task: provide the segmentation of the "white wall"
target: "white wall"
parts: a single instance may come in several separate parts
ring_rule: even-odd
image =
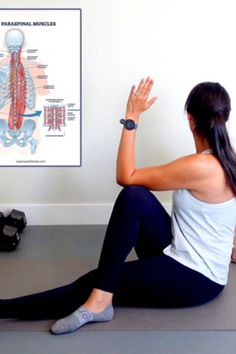
[[[83,37],[83,130],[82,168],[1,168],[0,209],[4,211],[12,206],[26,209],[30,223],[64,223],[89,222],[91,214],[91,222],[106,222],[108,212],[120,188],[115,183],[115,162],[121,127],[118,121],[124,115],[127,96],[132,83],[136,82],[143,76],[151,75],[156,81],[153,94],[160,96],[158,102],[143,117],[138,131],[137,148],[137,161],[139,166],[163,163],[182,155],[192,153],[194,148],[183,111],[186,96],[194,85],[202,81],[218,81],[224,85],[231,95],[233,106],[231,132],[236,131],[235,108],[236,71],[235,34],[236,10],[234,0],[91,0],[64,1],[10,0],[11,7],[82,7]],[[157,193],[163,202],[170,202],[170,192]],[[9,7],[9,0],[0,0],[0,7]],[[71,210],[73,218],[69,216],[63,219],[63,215],[70,215]],[[104,210],[99,217],[98,210]],[[88,210],[85,218],[81,215]],[[67,62],[62,70],[66,70]],[[92,215],[97,215],[95,220]]]

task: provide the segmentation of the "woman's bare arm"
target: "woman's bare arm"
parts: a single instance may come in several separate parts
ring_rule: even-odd
[[[153,190],[170,190],[182,188],[197,190],[199,185],[204,181],[209,178],[209,171],[205,162],[205,156],[198,154],[190,155],[176,160],[170,163],[164,165],[147,167],[148,168],[137,168],[135,162],[135,152],[136,130],[127,130],[123,128],[118,152],[117,163],[117,183],[123,186],[132,185],[141,185]],[[141,80],[137,89],[135,91],[135,86],[132,86],[127,105],[126,118],[132,119],[137,123],[139,123],[140,116],[145,111],[150,108],[157,98],[155,95],[152,99],[148,99],[153,85],[153,81],[150,77],[145,80]]]
[[[136,130],[127,130],[123,128],[118,152],[117,161],[117,182],[120,184],[125,185],[129,184],[130,177],[131,177],[136,167],[135,164],[135,150]],[[151,89],[153,85],[153,80],[149,78],[145,79],[147,80],[142,79],[139,84],[138,88],[136,90],[134,85],[132,86],[128,100],[127,105],[126,114],[125,118],[134,120],[138,125],[141,114],[150,107],[155,101],[157,97],[153,97],[150,101],[149,96]]]

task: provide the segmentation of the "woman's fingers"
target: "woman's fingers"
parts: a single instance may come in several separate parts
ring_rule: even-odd
[[[129,105],[131,101],[134,94],[135,89],[135,85],[134,84],[131,88],[127,103],[127,105]]]
[[[158,97],[156,96],[155,96],[147,102],[147,108],[148,108],[152,107],[150,106],[153,105],[155,101],[156,101]]]
[[[142,79],[140,82],[138,87],[135,93],[137,95],[147,96],[148,98],[148,94],[149,95],[154,82],[150,77],[146,77],[148,78],[146,80]]]
[[[130,95],[132,95],[134,93],[135,89],[136,86],[134,84],[131,88]]]
[[[131,88],[130,93],[127,104],[126,114],[129,115],[135,115],[135,113],[138,117],[140,114],[146,110],[156,101],[157,97],[156,96],[152,97],[149,101],[149,95],[153,85],[154,81],[149,77],[145,78],[147,79],[141,79],[141,80],[138,85],[137,89],[136,89],[134,84]]]
[[[154,81],[150,78],[148,77],[146,80],[143,90],[143,94],[148,97],[152,88]]]
[[[141,93],[142,91],[145,80],[143,79],[142,78],[135,93],[137,95]]]
[[[134,84],[131,88],[129,96],[129,99],[132,97],[135,91],[135,86]]]
[[[135,93],[137,95],[149,95],[150,92],[154,82],[154,80],[149,77],[147,77],[145,81],[145,79],[141,79],[141,80],[136,90],[136,92],[134,92],[135,91],[135,87],[133,84],[132,88],[134,87],[134,88],[133,92],[131,93]],[[132,91],[132,89],[130,90]]]

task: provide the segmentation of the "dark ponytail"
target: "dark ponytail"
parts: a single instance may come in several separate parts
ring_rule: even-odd
[[[236,196],[236,155],[231,145],[226,125],[231,109],[230,98],[226,90],[218,83],[205,82],[198,85],[193,88],[188,97],[185,106],[186,111],[193,116],[196,126],[196,132],[203,137],[206,138],[213,153],[221,164],[224,170],[227,181]]]

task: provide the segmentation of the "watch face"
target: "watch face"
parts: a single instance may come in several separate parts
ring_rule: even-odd
[[[135,122],[133,120],[129,119],[125,120],[125,128],[129,130],[135,129]]]

